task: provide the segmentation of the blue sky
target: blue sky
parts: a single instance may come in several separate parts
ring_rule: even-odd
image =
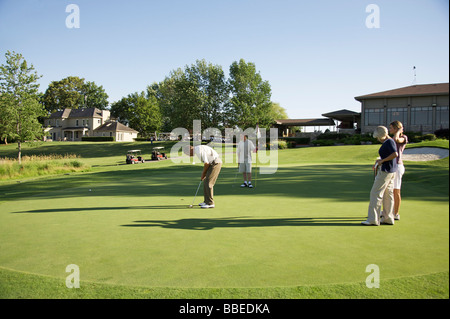
[[[40,89],[43,93],[51,81],[57,81],[69,76],[79,76],[103,86],[111,103],[133,92],[140,92],[152,83],[162,81],[172,70],[192,64],[201,59],[222,67],[228,76],[229,65],[242,58],[255,64],[263,79],[271,84],[273,101],[285,108],[290,118],[318,118],[321,114],[343,109],[360,111],[360,103],[354,100],[355,96],[407,86],[413,83],[413,66],[416,66],[416,84],[449,82],[449,0],[350,0],[336,1],[324,0],[310,1],[288,0],[167,0],[163,1],[59,0],[0,0],[0,64],[4,63],[6,50],[21,52],[42,76]],[[66,6],[70,4],[77,4],[80,10],[80,28],[66,28]],[[366,19],[371,13],[365,10],[370,3],[379,6],[380,28],[367,28]]]

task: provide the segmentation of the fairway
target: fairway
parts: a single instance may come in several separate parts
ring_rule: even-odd
[[[381,281],[447,272],[449,268],[448,158],[435,165],[406,162],[401,213],[402,219],[393,226],[364,227],[360,224],[366,217],[373,176],[371,166],[377,147],[373,145],[294,149],[279,152],[279,166],[275,175],[258,175],[255,189],[240,189],[240,177],[233,183],[236,171],[233,165],[224,165],[215,189],[216,209],[189,208],[198,185],[202,166],[189,164],[174,164],[170,161],[146,163],[141,165],[111,165],[115,160],[89,172],[0,184],[0,268],[60,279],[61,283],[65,282],[67,264],[79,265],[81,281],[136,287],[183,288],[266,288],[365,283],[368,273],[365,268],[373,263],[379,267]],[[202,188],[194,205],[202,201]]]

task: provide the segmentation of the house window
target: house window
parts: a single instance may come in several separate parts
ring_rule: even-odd
[[[57,127],[59,127],[59,120],[55,120],[56,126]]]
[[[79,120],[76,120],[76,125],[78,128],[79,124]]]
[[[365,125],[374,126],[383,125],[384,123],[384,118],[383,120],[384,114],[384,109],[366,109],[364,114],[365,118]]]
[[[387,110],[387,117],[388,123],[391,123],[395,121],[399,121],[404,125],[402,126],[407,126],[407,118],[408,112],[407,108],[390,108],[388,109]]]
[[[441,107],[436,107],[436,127],[441,128],[449,128],[449,107],[447,106],[443,106]]]
[[[432,107],[414,107],[412,108],[411,109],[411,124],[414,125],[431,125],[432,123]]]

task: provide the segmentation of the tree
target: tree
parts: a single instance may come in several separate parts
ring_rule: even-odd
[[[6,59],[6,64],[0,66],[0,94],[2,98],[0,100],[0,108],[2,136],[4,138],[10,138],[18,142],[18,160],[21,164],[22,143],[26,141],[31,141],[42,138],[44,134],[43,128],[37,118],[45,116],[45,112],[41,103],[39,103],[39,85],[37,81],[40,77],[35,70],[33,65],[29,65],[22,55],[14,52],[7,51],[5,55]]]
[[[186,66],[184,70],[179,68],[171,72],[169,76],[162,82],[147,88],[147,90],[152,92],[157,98],[163,115],[164,129],[171,130],[178,127],[183,127],[189,129],[193,129],[193,120],[201,120],[204,127],[216,127],[223,126],[223,112],[229,98],[229,92],[227,82],[221,66],[215,65],[208,63],[204,60],[197,60],[196,63],[190,66]]]
[[[286,119],[290,118],[288,116],[285,108],[281,107],[279,103],[272,102],[272,108],[273,118],[277,120],[280,119]]]
[[[204,60],[197,60],[195,65],[191,65],[190,67],[186,67],[185,76],[197,92],[197,100],[194,102],[198,103],[199,112],[197,119],[201,120],[202,124],[205,128],[212,127],[218,127],[223,125],[223,116],[224,108],[228,101],[229,97],[229,90],[225,76],[221,66],[215,65],[208,63]]]
[[[52,113],[55,111],[59,111],[65,108],[69,108],[73,109],[94,107],[105,110],[108,106],[108,96],[105,92],[102,86],[98,86],[93,82],[85,82],[85,79],[74,76],[70,76],[58,81],[54,81],[49,84],[49,86],[43,96],[42,101],[48,113]]]
[[[8,127],[10,124],[7,117],[7,110],[9,106],[9,100],[5,94],[0,94],[0,138],[3,140],[5,144],[8,144]]]
[[[244,129],[250,127],[256,127],[257,123],[261,128],[269,128],[273,122],[273,117],[271,97],[271,88],[268,81],[263,81],[260,73],[256,71],[255,63],[247,63],[242,59],[238,62],[234,61],[230,67],[230,76],[229,83],[232,96],[227,111],[227,116],[229,124],[236,125]]]
[[[161,127],[162,122],[161,119],[161,114],[156,96],[149,95],[144,92],[136,93],[130,94],[119,101],[112,104],[111,109],[111,115],[119,120],[118,121],[137,130],[142,137],[149,137],[153,132],[158,131]]]
[[[87,81],[83,87],[83,91],[81,93],[85,98],[85,102],[83,106],[90,108],[94,107],[101,110],[107,110],[109,102],[108,101],[108,96],[103,87],[104,86],[98,86],[93,82]]]
[[[183,70],[179,69],[171,72],[162,82],[158,83],[154,83],[150,86],[147,87],[147,94],[152,95],[156,97],[161,111],[162,119],[162,131],[170,131],[178,126],[176,126],[177,119],[175,115],[175,111],[174,102],[176,94],[175,89],[175,84],[177,77],[181,77],[182,71]]]

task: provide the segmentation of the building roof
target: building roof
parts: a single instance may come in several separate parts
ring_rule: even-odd
[[[275,120],[275,124],[277,125],[290,126],[334,126],[335,124],[333,120],[329,118],[319,118],[315,119],[291,119]]]
[[[321,115],[326,117],[341,116],[346,116],[351,115],[351,116],[355,115],[356,116],[362,114],[357,112],[356,112],[345,109],[341,109],[343,110],[340,110],[323,114]]]
[[[70,116],[71,109],[65,109],[61,111],[57,111],[53,113],[48,117],[52,119],[55,118],[68,118],[69,114]]]
[[[138,131],[126,126],[119,122],[108,121],[99,127],[94,130],[94,131],[99,132],[116,132],[120,131],[121,132],[125,132],[138,133]]]
[[[321,115],[323,116],[340,121],[352,121],[352,122],[361,117],[361,113],[356,112],[345,109],[344,109],[332,112],[323,114]]]
[[[354,97],[358,101],[366,99],[382,98],[399,97],[415,96],[438,95],[449,95],[449,83],[435,83],[437,84],[414,85],[406,87],[391,90],[365,95]]]
[[[57,118],[55,119],[62,118],[102,118],[102,110],[100,110],[96,108],[91,108],[71,109],[65,108],[64,110],[55,112],[51,114],[49,118],[52,119]]]

